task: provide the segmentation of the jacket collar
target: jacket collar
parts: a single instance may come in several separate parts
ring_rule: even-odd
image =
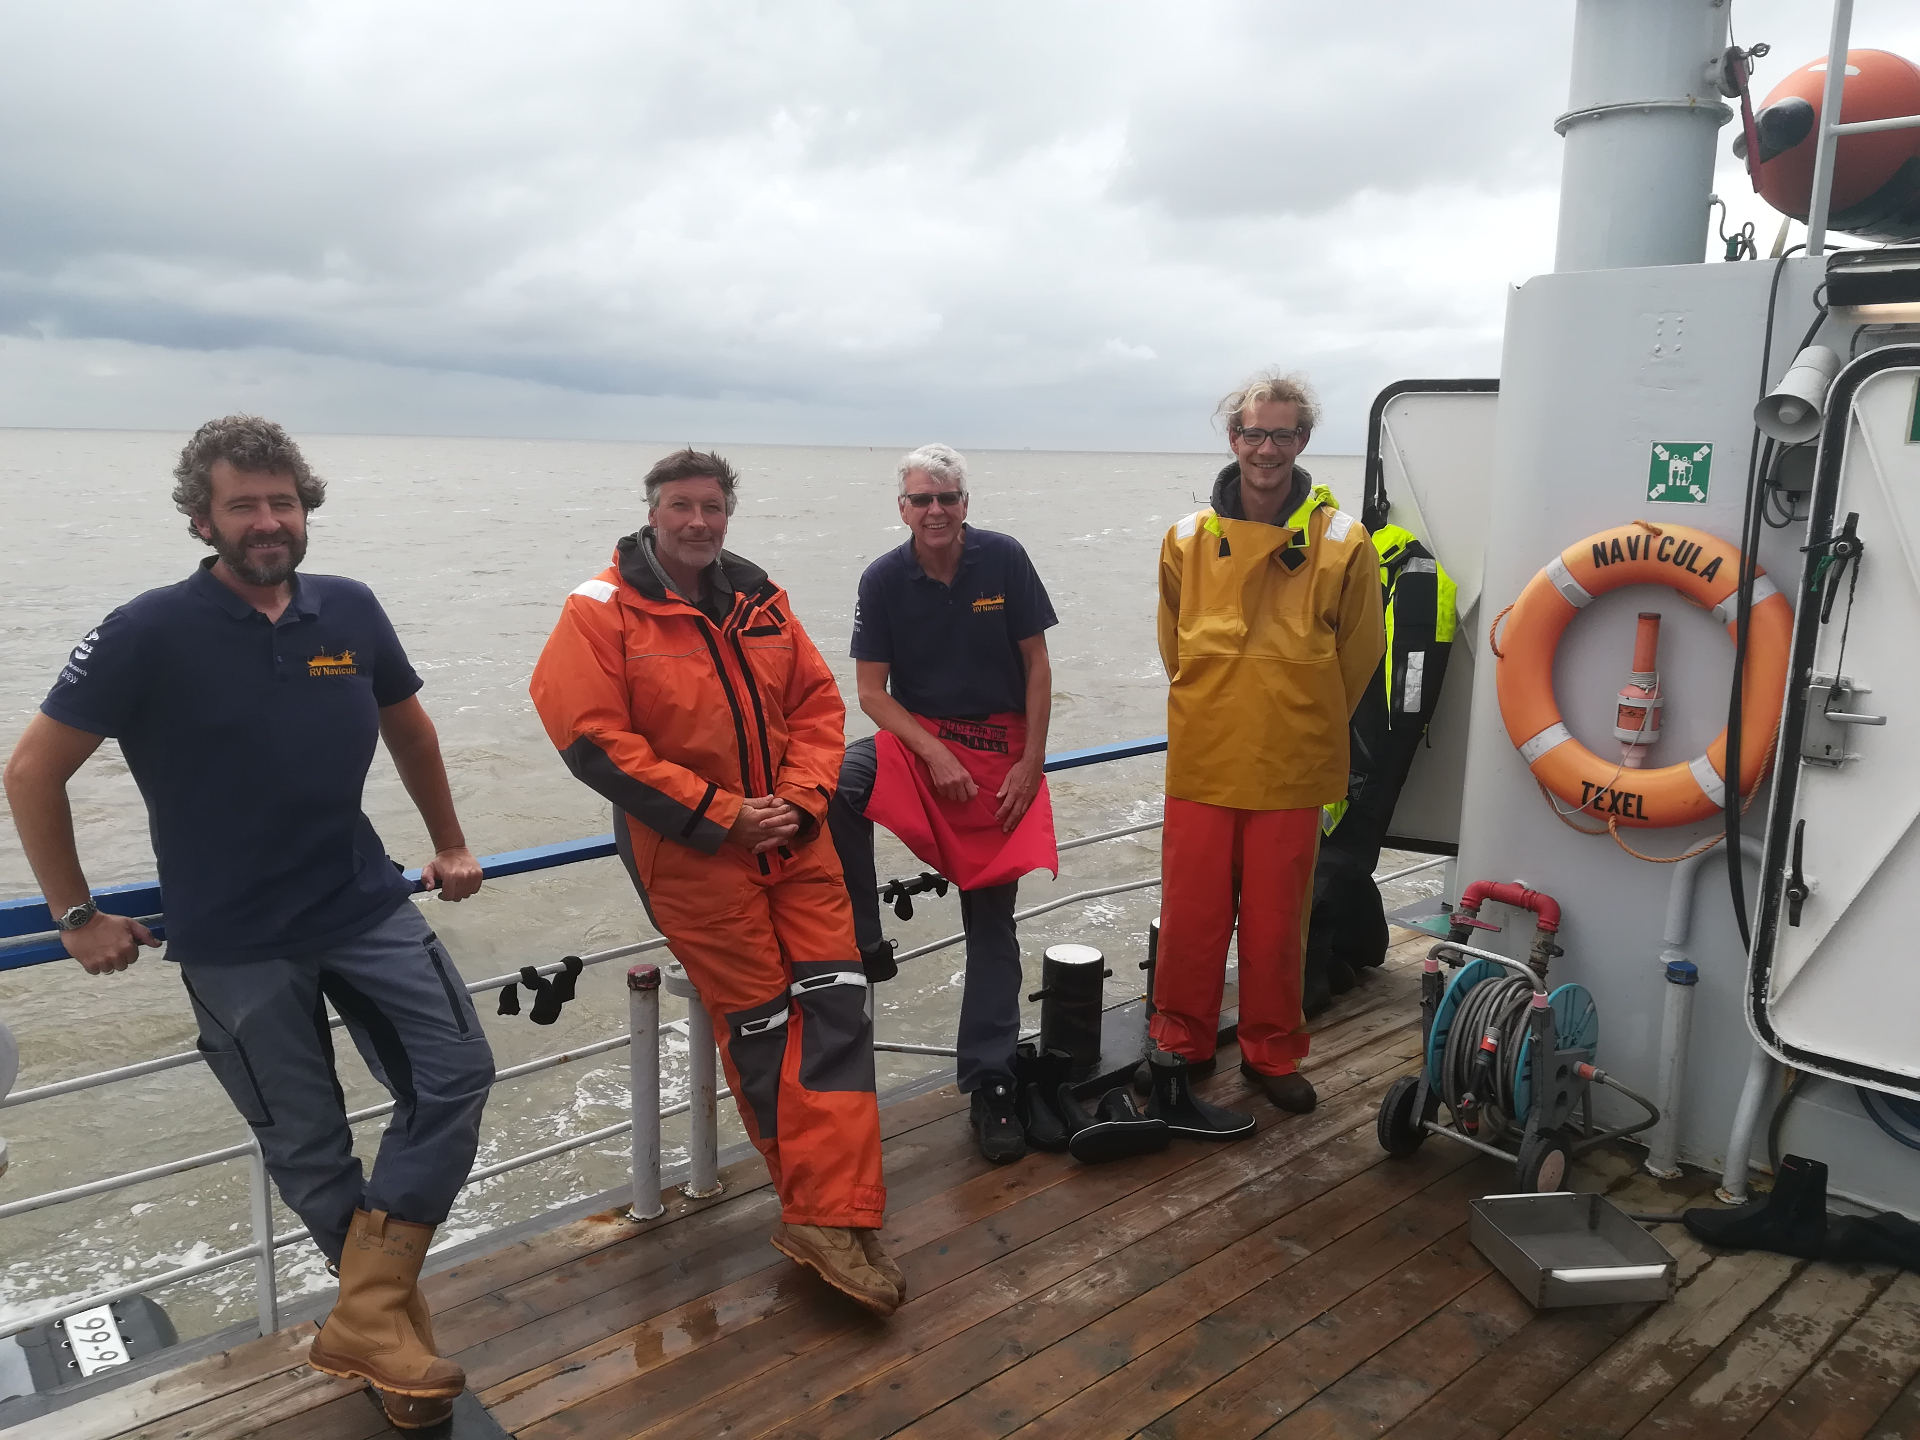
[[[1240,467],[1237,460],[1222,468],[1216,479],[1211,496],[1211,508],[1222,518],[1243,520],[1247,518],[1242,504]],[[1291,517],[1306,499],[1314,483],[1308,471],[1296,464],[1292,473],[1292,487],[1279,512],[1279,517]],[[1270,523],[1283,526],[1288,524],[1287,518],[1277,518]]]
[[[613,562],[622,580],[648,599],[663,602],[670,598],[688,599],[671,588],[653,553],[654,527],[648,526],[617,541]],[[712,594],[725,597],[729,609],[735,593],[754,593],[769,582],[766,572],[754,563],[723,549],[717,561],[702,574]]]

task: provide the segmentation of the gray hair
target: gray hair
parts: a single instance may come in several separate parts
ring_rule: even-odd
[[[239,471],[291,476],[304,511],[309,512],[323,505],[327,484],[312,472],[297,445],[278,424],[258,416],[232,415],[204,423],[183,449],[173,472],[176,483],[170,496],[177,509],[189,518],[189,534],[212,545],[194,525],[194,518],[209,518],[212,499],[211,465],[222,458]]]
[[[1310,384],[1303,374],[1266,371],[1257,375],[1221,401],[1215,413],[1230,428],[1240,425],[1242,414],[1248,407],[1266,402],[1294,403],[1297,408],[1297,427],[1309,432],[1317,428],[1320,416],[1318,403]]]
[[[905,493],[906,480],[911,471],[922,471],[935,480],[944,482],[964,494],[967,490],[967,468],[965,459],[959,452],[944,444],[935,443],[922,446],[903,456],[897,468],[900,495]]]

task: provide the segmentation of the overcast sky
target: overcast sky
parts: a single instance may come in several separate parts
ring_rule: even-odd
[[[304,430],[766,441],[1180,449],[1217,448],[1207,417],[1217,395],[1256,365],[1308,370],[1328,404],[1318,449],[1357,450],[1369,398],[1396,377],[1496,373],[1505,287],[1551,266],[1572,0],[1379,0],[1367,5],[1295,0],[930,0],[535,3],[522,0],[326,0],[310,4],[10,0],[0,16],[0,424],[181,428],[230,409],[260,410]],[[1775,45],[1755,81],[1759,94],[1826,46],[1824,2],[1736,0],[1736,37]],[[1920,56],[1920,7],[1907,0],[1860,0],[1854,41]],[[1775,226],[1724,152],[1719,187],[1770,244]]]

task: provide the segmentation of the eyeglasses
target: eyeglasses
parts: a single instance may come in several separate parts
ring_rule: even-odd
[[[1304,427],[1289,429],[1265,429],[1234,426],[1231,432],[1249,445],[1256,448],[1266,441],[1271,440],[1277,445],[1286,445],[1300,440],[1306,433]]]
[[[917,509],[926,509],[930,503],[936,500],[945,508],[957,508],[966,498],[966,492],[959,490],[902,494],[900,498]]]

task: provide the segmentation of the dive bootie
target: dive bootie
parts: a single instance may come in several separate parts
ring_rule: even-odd
[[[1143,1097],[1151,1094],[1153,1086],[1151,1059],[1143,1059],[1135,1069],[1131,1078],[1132,1089]],[[1187,1072],[1190,1079],[1198,1081],[1212,1075],[1217,1071],[1218,1059],[1217,1054],[1202,1061],[1189,1063]]]
[[[1889,1264],[1920,1273],[1920,1225],[1897,1212],[1883,1212],[1869,1216],[1842,1215],[1830,1217],[1822,1258],[1838,1263],[1868,1262]]]
[[[1256,1127],[1252,1116],[1210,1104],[1193,1094],[1191,1086],[1193,1068],[1178,1054],[1157,1050],[1150,1056],[1152,1091],[1145,1114],[1149,1117],[1163,1122],[1173,1134],[1212,1140],[1236,1140],[1252,1135]]]
[[[1760,1249],[1804,1259],[1820,1259],[1827,1240],[1826,1190],[1827,1165],[1790,1154],[1782,1159],[1770,1192],[1730,1211],[1695,1207],[1683,1213],[1683,1224],[1695,1237],[1710,1244],[1737,1249]]]
[[[1026,1140],[1017,1111],[1014,1081],[1010,1075],[991,1073],[982,1078],[970,1101],[972,1126],[980,1152],[984,1158],[995,1164],[1005,1164],[1022,1159],[1026,1152]]]
[[[381,1391],[415,1399],[451,1401],[465,1388],[465,1372],[460,1366],[433,1353],[416,1328],[413,1313],[418,1277],[435,1227],[394,1220],[385,1211],[355,1210],[340,1262],[340,1293],[334,1308],[310,1348],[308,1364],[335,1377],[364,1379]]]
[[[1171,1132],[1163,1122],[1143,1115],[1125,1087],[1115,1087],[1101,1097],[1095,1116],[1088,1116],[1075,1102],[1069,1089],[1062,1097],[1064,1103],[1074,1106],[1082,1123],[1075,1126],[1068,1148],[1074,1158],[1084,1163],[1099,1163],[1153,1153],[1165,1149],[1171,1141]]]
[[[1071,1063],[1070,1055],[1054,1048],[1041,1053],[1031,1042],[1017,1047],[1013,1067],[1016,1086],[1016,1117],[1025,1134],[1026,1144],[1038,1150],[1057,1153],[1068,1149],[1069,1133],[1067,1123],[1057,1108],[1057,1096],[1061,1086],[1067,1082]]]

